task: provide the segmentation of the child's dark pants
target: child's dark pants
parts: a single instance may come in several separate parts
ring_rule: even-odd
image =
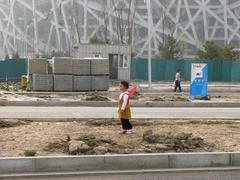
[[[124,130],[131,130],[133,128],[132,125],[128,119],[121,119],[122,127]]]

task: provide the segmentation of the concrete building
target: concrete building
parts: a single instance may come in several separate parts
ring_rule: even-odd
[[[130,46],[124,45],[118,45],[98,44],[79,44],[79,45],[75,47],[73,53],[74,57],[79,58],[100,58],[100,57],[109,59],[109,63],[110,79],[117,80],[130,80],[131,62],[131,50]]]

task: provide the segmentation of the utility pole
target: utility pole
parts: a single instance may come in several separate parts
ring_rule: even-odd
[[[32,2],[33,14],[34,29],[34,36],[33,40],[34,38],[34,42],[33,45],[34,43],[34,47],[33,50],[34,48],[34,53],[37,54],[38,54],[38,27],[37,22],[38,24],[37,20],[36,11],[36,3],[35,1],[37,0],[33,0]]]
[[[151,0],[145,0],[147,5],[148,17],[148,85],[150,89],[152,86],[152,80],[151,73],[152,75],[151,60],[151,51],[152,53],[151,48],[152,50],[151,45],[151,41],[152,37],[151,39],[152,33],[152,25],[151,20],[152,22],[152,18],[151,13],[152,15],[151,8]]]

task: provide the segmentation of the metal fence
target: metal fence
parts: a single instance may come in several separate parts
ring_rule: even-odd
[[[173,81],[174,79],[176,70],[179,69],[181,70],[182,78],[185,81],[189,81],[191,72],[191,63],[207,63],[209,67],[209,82],[240,82],[240,61],[219,61],[207,60],[201,61],[179,60],[168,60],[152,59],[152,80],[156,82],[157,81]],[[15,82],[20,81],[22,75],[27,74],[27,59],[20,59],[14,60],[10,60],[0,61],[0,81],[3,82],[7,81],[11,81]],[[131,64],[131,80],[148,80],[148,63],[147,59],[133,58]]]
[[[200,60],[196,61],[192,60],[169,60],[153,59],[152,62],[152,81],[173,81],[175,77],[175,73],[177,69],[181,69],[182,80],[187,81],[191,80],[190,79],[191,73],[191,64],[194,63],[207,63],[209,67],[209,81],[212,82],[240,82],[240,61],[232,61],[228,60],[224,61],[204,60]],[[148,59],[134,58],[131,63],[131,79],[134,80],[147,80],[148,78]]]
[[[10,81],[12,82],[16,82],[20,81],[22,75],[26,75],[27,73],[27,60],[25,59],[12,59],[8,60],[0,61],[0,82],[6,82]]]

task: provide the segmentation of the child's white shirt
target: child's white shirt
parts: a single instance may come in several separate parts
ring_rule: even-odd
[[[125,109],[127,105],[129,96],[128,95],[128,91],[124,91],[126,92],[122,92],[119,97],[119,99],[120,101],[123,97],[123,103],[121,109],[121,110],[125,110]]]

